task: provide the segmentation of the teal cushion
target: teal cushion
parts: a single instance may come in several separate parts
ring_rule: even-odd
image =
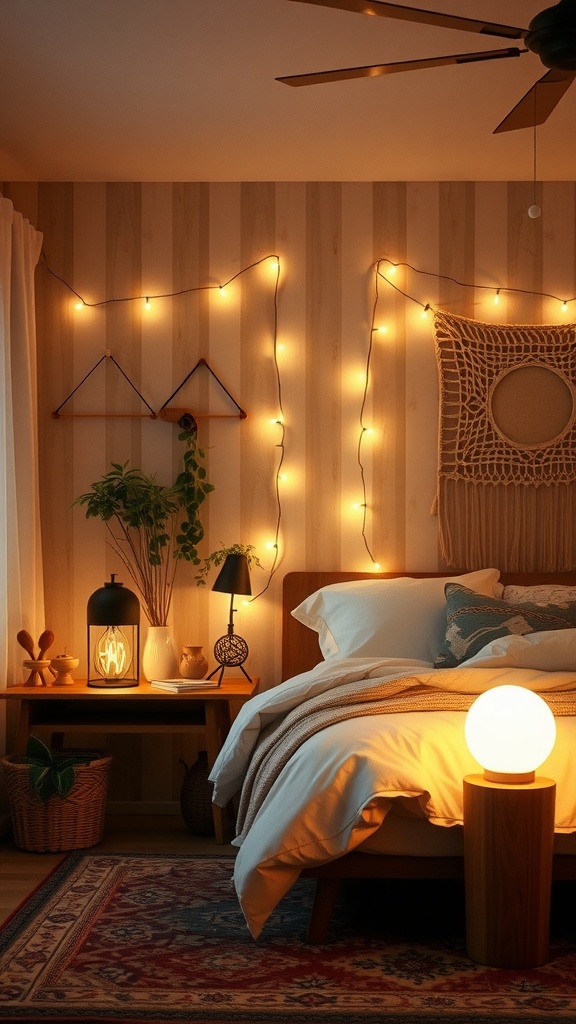
[[[566,604],[562,607],[550,605],[546,606],[525,603],[521,604],[512,604],[503,600],[483,596],[459,584],[450,583],[445,586],[447,621],[445,640],[435,661],[435,668],[454,667],[476,654],[491,641],[510,635],[523,635],[534,632],[572,628],[576,627],[576,602]]]

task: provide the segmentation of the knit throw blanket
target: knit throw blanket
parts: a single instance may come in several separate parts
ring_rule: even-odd
[[[262,730],[247,770],[240,799],[236,830],[238,839],[244,840],[262,804],[278,776],[291,757],[305,741],[319,731],[344,720],[362,716],[417,711],[467,711],[479,693],[456,692],[442,688],[442,680],[453,686],[454,668],[390,680],[368,680],[364,678],[352,681],[311,698]],[[540,694],[556,715],[576,715],[576,691]]]
[[[576,325],[534,326],[491,325],[435,311],[436,352],[440,384],[440,413],[438,486],[435,510],[438,514],[441,550],[448,564],[472,569],[494,564],[507,571],[560,571],[576,565],[576,532],[573,527],[576,511]]]

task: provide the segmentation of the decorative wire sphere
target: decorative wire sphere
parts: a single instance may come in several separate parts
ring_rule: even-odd
[[[241,666],[245,661],[249,652],[248,646],[245,640],[241,637],[234,634],[221,636],[216,642],[214,648],[214,654],[216,659],[221,665],[232,666]]]

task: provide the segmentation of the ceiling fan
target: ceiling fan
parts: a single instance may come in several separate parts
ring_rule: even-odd
[[[408,61],[364,66],[280,77],[276,81],[293,86],[302,86],[423,69],[452,64],[460,64],[519,56],[531,52],[536,53],[545,67],[549,69],[532,87],[495,129],[494,134],[538,125],[546,121],[576,77],[576,0],[560,0],[556,5],[542,11],[531,20],[528,28],[510,26],[385,2],[381,0],[292,0],[361,14],[405,21],[514,40],[522,40],[526,48],[511,47]]]

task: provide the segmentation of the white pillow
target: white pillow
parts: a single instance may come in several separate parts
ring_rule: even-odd
[[[511,635],[494,640],[468,660],[462,662],[459,667],[507,667],[533,669],[539,669],[545,671],[576,671],[576,629],[562,629],[519,635]]]
[[[446,606],[444,588],[447,582],[457,582],[485,596],[500,597],[502,592],[498,569],[488,568],[459,576],[418,579],[407,577],[361,580],[325,586],[304,600],[291,614],[299,621],[318,633],[320,649],[325,659],[335,657],[401,657],[433,663],[443,642],[446,630]]]

